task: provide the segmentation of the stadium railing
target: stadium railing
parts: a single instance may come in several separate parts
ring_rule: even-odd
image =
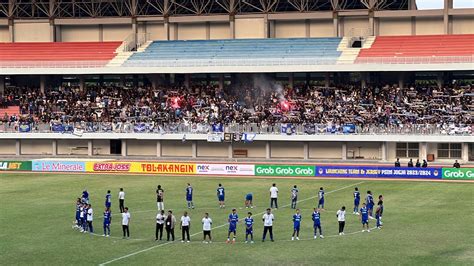
[[[110,60],[88,61],[89,60],[79,61],[81,60],[75,61],[4,61],[0,60],[0,68],[100,68],[105,67]]]
[[[277,134],[296,135],[320,135],[343,134],[374,135],[385,135],[389,134],[400,135],[447,135],[472,136],[474,132],[474,127],[469,125],[461,126],[440,126],[432,124],[386,125],[354,126],[349,132],[341,126],[329,126],[326,124],[313,124],[309,123],[299,124],[282,123],[271,125],[264,125],[255,123],[239,124],[231,124],[220,127],[217,131],[211,124],[199,124],[171,123],[159,125],[155,123],[135,123],[131,122],[117,123],[85,123],[56,124],[56,127],[50,124],[28,124],[29,130],[22,132],[34,133],[99,133],[126,133],[149,134],[200,134],[223,133]],[[21,132],[19,123],[0,122],[0,133],[14,133]]]
[[[411,64],[415,65],[424,64],[437,64],[474,63],[474,56],[438,56],[436,57],[360,57],[355,60],[341,60],[336,57],[324,58],[292,58],[270,59],[206,59],[184,60],[138,60],[128,61],[121,67],[191,67],[214,66],[261,66],[284,65],[325,65],[348,64],[396,64],[407,65]],[[109,61],[0,61],[0,68],[104,68]]]

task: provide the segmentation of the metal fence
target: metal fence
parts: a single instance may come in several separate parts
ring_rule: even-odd
[[[148,134],[204,134],[225,132],[228,133],[280,134],[293,135],[333,135],[342,134],[369,135],[386,135],[390,134],[401,135],[446,135],[473,136],[474,130],[472,126],[452,127],[440,127],[436,125],[401,125],[355,126],[351,132],[344,131],[342,126],[338,127],[329,127],[325,124],[283,124],[265,125],[253,123],[243,124],[231,124],[223,126],[216,130],[212,125],[206,124],[195,124],[173,123],[166,124],[144,123],[136,123],[126,122],[124,123],[76,123],[64,124],[62,130],[59,130],[50,124],[27,124],[27,132],[36,133],[72,133],[76,132],[85,133],[125,133]],[[8,123],[0,123],[0,138],[2,133],[14,133],[26,131],[21,129],[19,124],[6,122]]]

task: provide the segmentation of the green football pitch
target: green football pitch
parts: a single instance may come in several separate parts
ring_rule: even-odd
[[[78,175],[56,174],[23,174],[1,173],[0,181],[0,265],[98,265],[103,264],[120,265],[183,264],[200,265],[209,264],[276,265],[352,264],[361,265],[369,264],[392,265],[408,264],[437,265],[474,265],[474,183],[451,183],[400,181],[250,178],[182,177],[139,175]],[[188,181],[194,188],[194,201],[196,208],[190,211],[191,223],[191,243],[181,243],[181,231],[176,230],[177,242],[156,242],[154,237],[156,208],[155,188],[160,183],[165,191],[165,208],[173,210],[178,220],[186,209],[185,188]],[[353,200],[352,193],[355,186],[360,188],[362,199],[368,189],[376,196],[384,194],[384,229],[362,233],[358,216],[352,214]],[[244,226],[239,223],[236,244],[226,244],[227,230],[226,219],[232,208],[237,208],[240,219],[244,218],[248,210],[243,208],[245,195],[248,191],[254,193],[254,225],[255,244],[244,244]],[[97,235],[85,234],[71,228],[75,213],[75,201],[85,187],[89,192],[94,213],[94,225]],[[275,242],[261,242],[263,227],[262,214],[269,204],[269,189],[273,181],[278,185],[280,209],[274,211],[275,219],[274,226]],[[326,192],[326,210],[322,212],[322,226],[325,239],[313,239],[311,213],[316,204],[316,193],[322,185]],[[293,210],[289,208],[291,187],[296,184],[300,190],[298,207],[303,215],[300,241],[291,241]],[[131,239],[122,240],[117,194],[121,186],[126,192],[126,202],[131,214],[130,232]],[[102,216],[105,194],[109,188],[112,192],[112,207],[113,217],[111,238],[102,237]],[[205,212],[209,212],[213,222],[213,244],[203,244],[201,220]],[[343,204],[347,208],[345,236],[338,236],[338,226],[335,213]],[[216,196],[217,183],[222,183],[226,190],[226,209],[219,209]],[[370,227],[375,227],[375,220],[370,220]]]

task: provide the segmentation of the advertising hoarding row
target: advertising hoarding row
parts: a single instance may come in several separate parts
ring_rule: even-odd
[[[48,172],[73,172],[96,173],[127,173],[150,174],[193,175],[251,176],[310,177],[328,177],[351,178],[395,178],[418,179],[474,180],[474,168],[416,168],[383,166],[331,165],[297,165],[255,164],[197,163],[161,162],[133,162],[111,161],[76,161],[35,160],[31,161],[0,161],[0,171],[25,171]]]

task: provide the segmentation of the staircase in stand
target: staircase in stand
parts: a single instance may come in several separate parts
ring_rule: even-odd
[[[124,62],[128,60],[130,56],[134,54],[135,52],[131,51],[126,47],[127,43],[124,41],[120,47],[118,47],[116,52],[117,54],[107,65],[107,67],[118,67],[122,66]],[[146,49],[153,41],[147,41],[143,43],[138,47],[136,53],[137,51],[139,53],[145,51]]]
[[[337,50],[342,52],[340,57],[338,59],[337,64],[353,64],[357,58],[361,49],[370,48],[375,40],[375,36],[366,36],[362,41],[362,47],[360,48],[353,48],[351,47],[352,41],[354,37],[344,37],[341,41],[339,45]]]

